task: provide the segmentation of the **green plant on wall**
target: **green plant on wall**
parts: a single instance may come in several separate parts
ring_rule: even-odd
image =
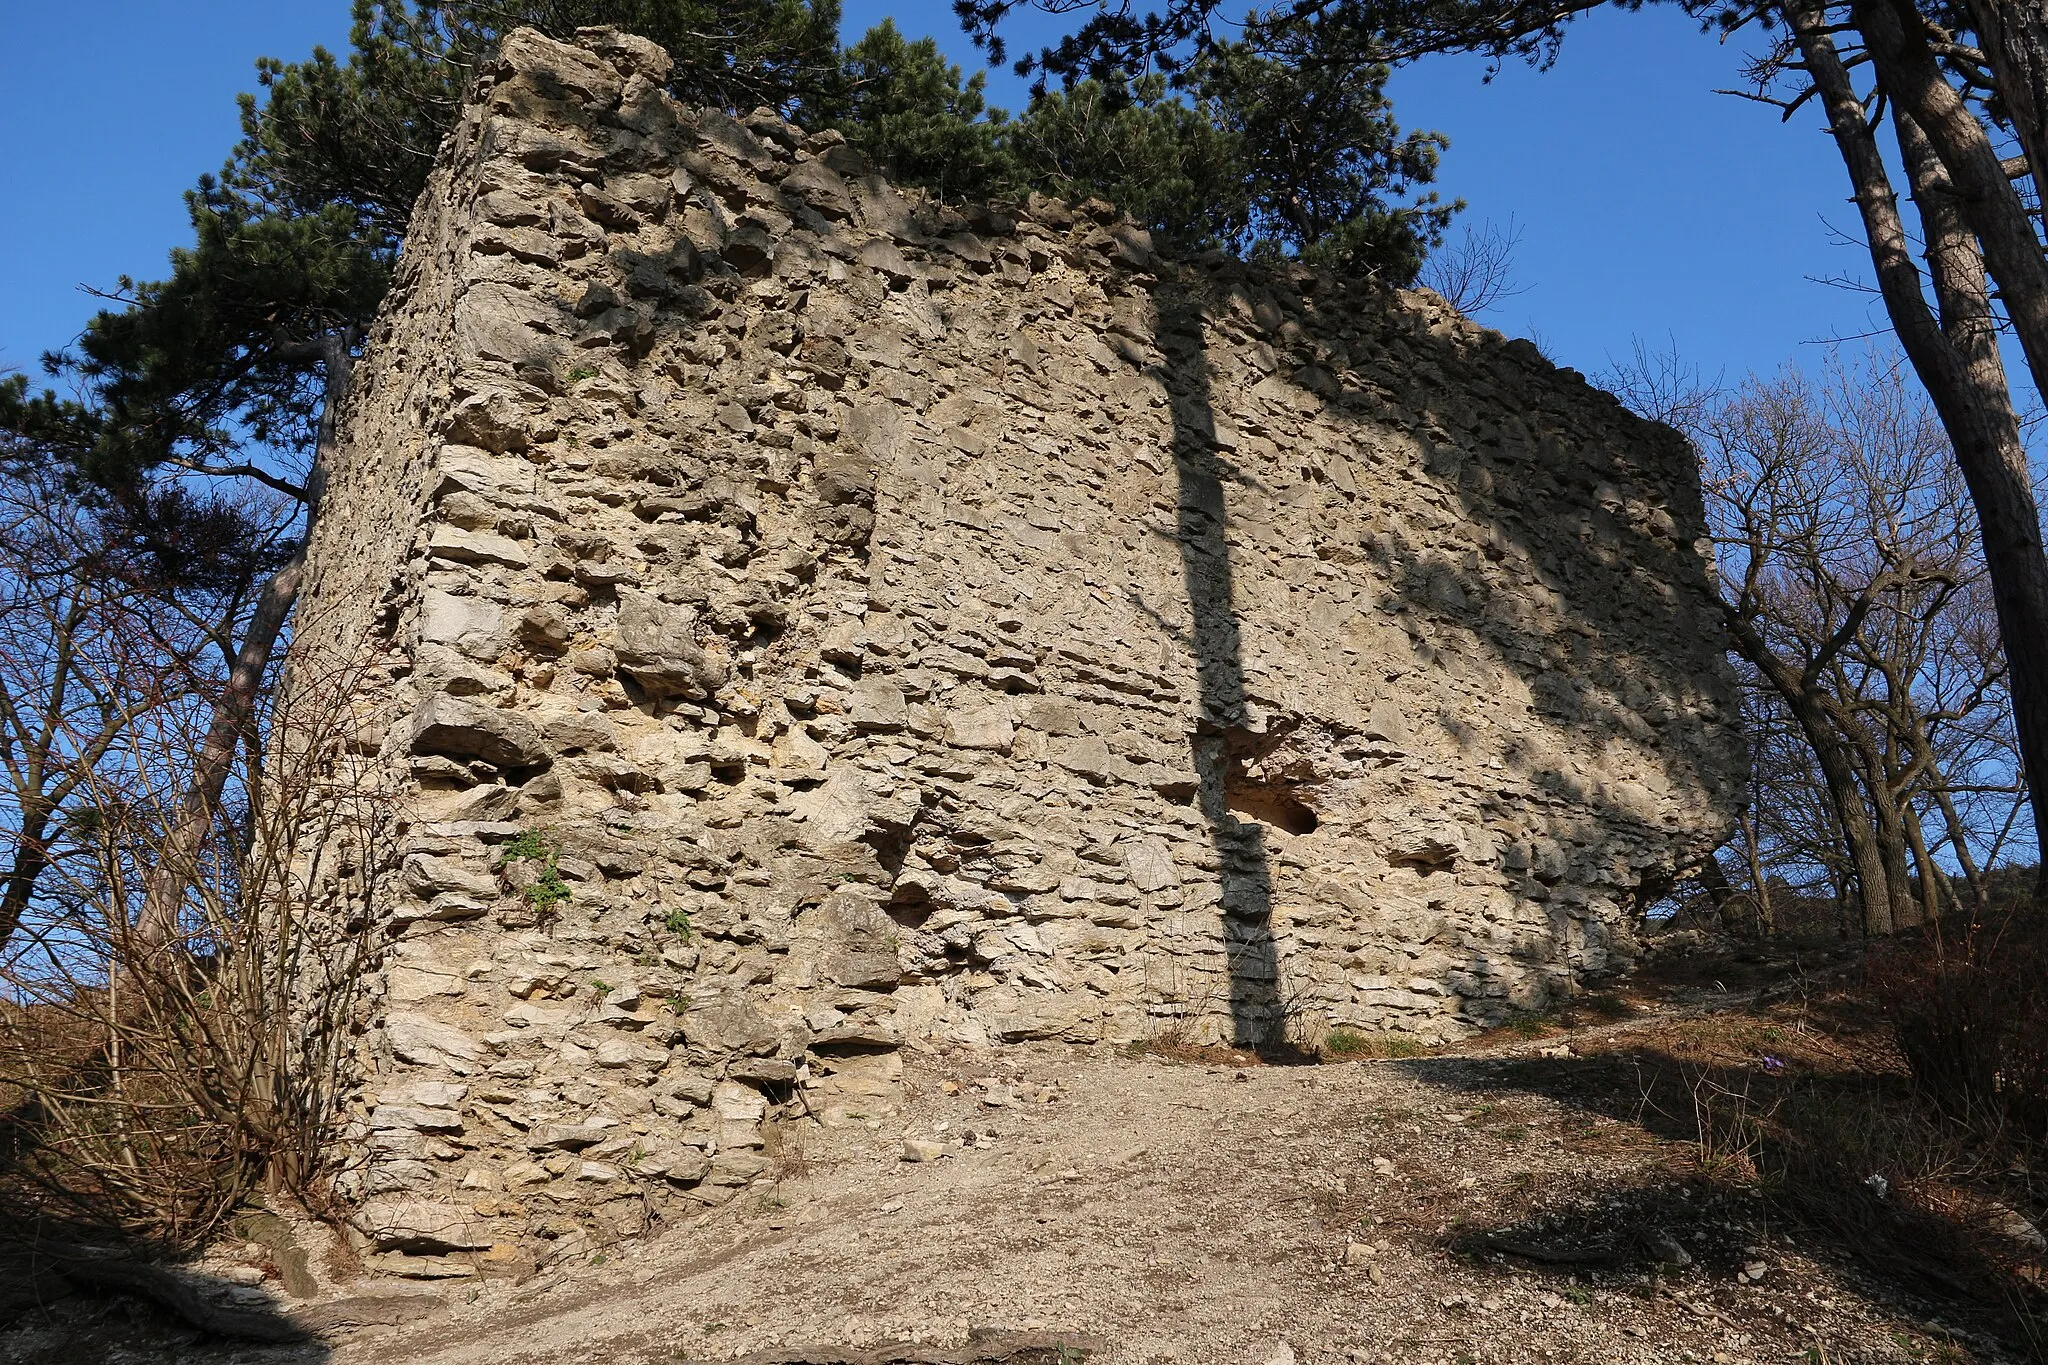
[[[551,916],[557,913],[561,904],[571,899],[572,891],[562,877],[558,865],[559,847],[541,831],[529,829],[505,844],[502,855],[503,864],[529,860],[537,865],[535,880],[521,891],[522,898],[541,916]]]
[[[664,924],[668,931],[687,942],[691,933],[691,922],[688,910],[679,908],[669,912],[665,918]]]

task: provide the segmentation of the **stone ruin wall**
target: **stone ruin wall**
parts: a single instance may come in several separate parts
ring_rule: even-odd
[[[1248,1045],[1342,1028],[1446,1039],[1558,1000],[1582,977],[1626,966],[1639,906],[1730,826],[1742,761],[1707,579],[1697,476],[1681,440],[1434,298],[1216,257],[1174,266],[1099,204],[959,212],[895,193],[837,135],[681,107],[661,91],[667,60],[644,41],[594,31],[572,46],[517,32],[443,152],[352,395],[317,534],[294,665],[367,647],[356,743],[397,793],[395,841],[326,889],[387,945],[365,1001],[345,1179],[374,1250],[428,1275],[453,1252],[582,1246],[731,1194],[765,1171],[764,1122],[789,1112],[859,1132],[888,1122],[904,1047],[1033,1039],[1118,1043],[1162,1033]]]

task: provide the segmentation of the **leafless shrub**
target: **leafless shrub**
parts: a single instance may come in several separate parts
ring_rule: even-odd
[[[1758,1097],[1749,1074],[1723,1074],[1704,1067],[1691,1074],[1689,1088],[1696,1136],[1694,1160],[1701,1174],[1707,1178],[1740,1182],[1754,1181],[1758,1173],[1766,1132],[1783,1102],[1783,1096]]]
[[[1513,284],[1513,256],[1523,234],[1511,216],[1503,225],[1488,219],[1477,226],[1465,223],[1456,240],[1439,247],[1427,257],[1417,282],[1437,293],[1461,313],[1474,317],[1503,301],[1526,292],[1526,287]]]
[[[2012,850],[2026,818],[2007,667],[1970,500],[1937,417],[1894,360],[1881,353],[1833,354],[1818,375],[1791,369],[1725,391],[1685,365],[1674,350],[1654,352],[1641,345],[1604,380],[1634,410],[1680,429],[1699,455],[1722,603],[1742,692],[1742,720],[1752,751],[1751,800],[1736,840],[1697,884],[1725,927],[1764,934],[1799,928],[1886,934],[1962,909],[1981,914],[1991,895],[1987,872]],[[1834,923],[1812,924],[1816,908]]]
[[[801,1124],[784,1119],[766,1125],[763,1130],[764,1148],[774,1180],[794,1182],[809,1178],[816,1171],[816,1161],[812,1155],[807,1128]]]
[[[124,765],[126,745],[147,717],[191,702],[195,691],[191,661],[205,641],[164,621],[166,594],[155,590],[88,509],[69,495],[57,474],[34,466],[0,473],[0,852],[0,947],[32,913],[52,864],[83,846],[66,837],[101,767]]]
[[[1175,985],[1162,992],[1164,999],[1146,1037],[1135,1044],[1137,1051],[1172,1057],[1192,1055],[1206,1048],[1223,1046],[1225,1039],[1219,1022],[1228,1019],[1227,989],[1213,978],[1205,978],[1199,991],[1182,985],[1183,971],[1177,962],[1171,965]]]
[[[1870,980],[1899,1046],[1923,1092],[1952,1120],[1992,1142],[2010,1138],[2037,1153],[2048,1144],[2048,918],[2039,907],[2019,910],[1988,923],[1942,926],[1920,940],[1894,944],[1871,956]]]
[[[150,877],[175,850],[166,832],[194,750],[181,711],[155,712],[132,733],[121,763],[96,765],[70,818],[74,843],[0,968],[0,1218],[180,1246],[199,1240],[256,1188],[290,1189],[318,1203],[323,1159],[343,1081],[355,988],[373,945],[346,907],[386,866],[392,812],[368,759],[353,750],[361,661],[295,658],[295,683],[262,719],[270,739],[246,765],[215,836],[192,850],[175,934],[165,941],[138,932],[137,917]]]

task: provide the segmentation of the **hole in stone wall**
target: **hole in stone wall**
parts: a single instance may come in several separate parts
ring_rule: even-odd
[[[1256,781],[1234,772],[1225,779],[1225,799],[1227,808],[1243,817],[1299,835],[1312,832],[1318,827],[1319,819],[1314,810],[1285,786]]]
[[[927,899],[913,900],[893,900],[882,907],[889,919],[898,926],[910,929],[919,929],[935,913],[936,907]]]
[[[874,849],[878,864],[892,882],[902,870],[912,843],[911,830],[901,827],[887,827],[868,830],[860,839]]]

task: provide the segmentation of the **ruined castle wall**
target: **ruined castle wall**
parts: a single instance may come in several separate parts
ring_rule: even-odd
[[[518,33],[441,159],[360,378],[318,530],[300,649],[373,641],[360,744],[383,757],[407,822],[363,913],[390,944],[366,1014],[352,1181],[377,1246],[418,1253],[630,1231],[666,1202],[717,1201],[762,1172],[762,1119],[785,1108],[838,1126],[884,1119],[905,1043],[1189,1036],[1250,1045],[1337,1028],[1445,1039],[1544,1005],[1629,958],[1632,915],[1730,826],[1742,760],[1704,563],[1697,473],[1679,438],[1437,301],[1295,269],[1161,261],[1144,235],[1095,205],[955,212],[897,194],[835,135],[679,107],[660,90],[666,59],[640,41],[596,34],[577,47]]]

